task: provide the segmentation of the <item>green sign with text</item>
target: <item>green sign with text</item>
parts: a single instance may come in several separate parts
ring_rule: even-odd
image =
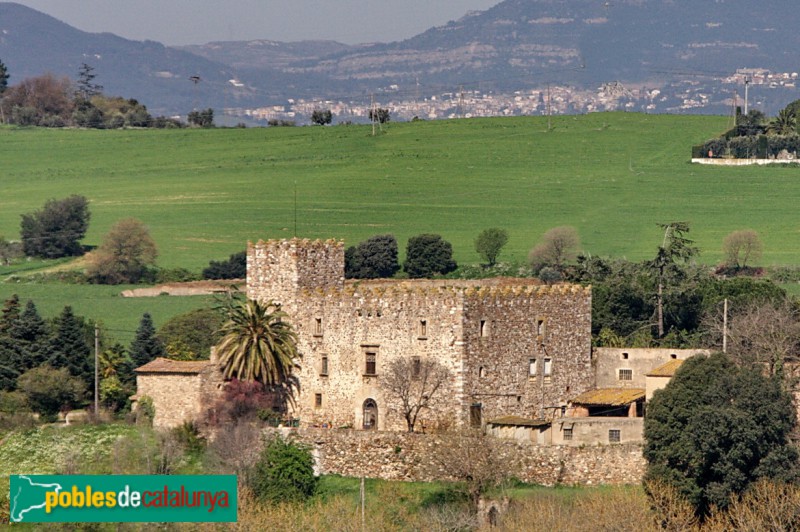
[[[237,478],[233,475],[10,475],[10,517],[12,522],[66,522],[70,523],[89,522],[235,522],[237,518]]]

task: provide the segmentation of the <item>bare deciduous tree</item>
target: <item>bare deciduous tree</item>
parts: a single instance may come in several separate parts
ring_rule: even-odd
[[[770,375],[784,376],[784,363],[798,360],[800,352],[800,316],[797,309],[788,300],[777,303],[768,303],[753,304],[741,309],[733,309],[730,314],[728,325],[728,354],[740,365],[766,366]],[[722,339],[722,315],[711,317],[707,327],[713,339]],[[719,341],[714,342],[719,345]]]
[[[482,495],[501,484],[511,476],[508,465],[498,452],[497,446],[499,442],[481,431],[476,429],[466,429],[443,434],[441,444],[435,447],[432,457],[434,462],[439,469],[454,480],[463,483],[463,488],[475,511],[477,507]]]
[[[749,261],[758,261],[761,257],[763,246],[757,231],[749,230],[740,230],[732,232],[726,236],[723,242],[723,252],[725,256],[726,266],[733,268],[745,268]]]
[[[450,371],[435,360],[416,357],[396,359],[390,362],[382,381],[382,386],[388,396],[397,404],[397,408],[406,420],[408,432],[414,432],[419,415],[422,410],[429,408],[437,395],[442,393],[446,389],[451,377]]]
[[[529,253],[529,262],[535,267],[550,266],[560,271],[566,263],[576,258],[578,249],[580,246],[580,240],[577,230],[571,226],[560,226],[548,230],[542,237],[540,241]]]

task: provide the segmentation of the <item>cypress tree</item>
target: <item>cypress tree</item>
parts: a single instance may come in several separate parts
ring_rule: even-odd
[[[20,374],[43,363],[46,359],[50,350],[49,339],[50,329],[44,319],[40,316],[36,307],[32,300],[28,300],[24,310],[13,324],[10,330],[10,339],[16,342],[19,356]]]
[[[67,305],[55,321],[55,331],[51,344],[51,353],[48,361],[53,368],[66,367],[72,375],[80,378],[88,384],[92,383],[94,378],[93,365],[93,360],[90,361],[91,349],[86,340],[84,319],[75,315],[71,307]]]
[[[166,352],[161,341],[156,335],[156,331],[151,317],[149,313],[145,313],[142,317],[134,339],[129,350],[131,359],[135,367],[139,367],[151,361],[157,357],[166,357]]]
[[[2,311],[2,315],[0,315],[0,337],[9,335],[14,322],[20,317],[20,303],[18,295],[15,294],[5,301]]]

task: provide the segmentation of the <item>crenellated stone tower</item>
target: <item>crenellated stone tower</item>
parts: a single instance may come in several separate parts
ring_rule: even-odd
[[[284,310],[292,314],[296,313],[300,293],[305,289],[311,290],[322,289],[341,289],[344,285],[344,246],[342,241],[332,240],[313,240],[293,238],[289,240],[279,240],[259,241],[254,244],[248,241],[247,254],[247,298],[263,301],[271,300],[282,305]]]

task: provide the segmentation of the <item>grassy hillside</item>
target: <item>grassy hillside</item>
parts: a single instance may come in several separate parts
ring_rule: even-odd
[[[297,190],[297,235],[304,237],[339,237],[351,244],[376,233],[393,232],[404,247],[407,237],[422,232],[438,232],[453,242],[457,261],[477,262],[472,243],[479,230],[492,226],[507,227],[512,237],[502,259],[523,259],[545,229],[564,223],[577,226],[587,252],[638,259],[651,256],[660,239],[657,221],[689,220],[707,263],[719,260],[722,237],[734,229],[752,227],[765,238],[765,264],[800,263],[800,242],[793,201],[800,191],[797,168],[707,168],[688,164],[690,146],[725,129],[725,117],[667,116],[615,113],[554,117],[554,130],[548,133],[544,118],[503,118],[388,124],[383,135],[372,137],[368,126],[159,131],[0,130],[4,192],[0,200],[0,235],[17,238],[20,214],[40,207],[46,199],[80,192],[90,198],[93,217],[86,243],[95,245],[115,220],[133,215],[148,223],[161,251],[160,264],[199,269],[211,258],[222,258],[243,247],[248,239],[287,237],[294,233],[294,197]]]

